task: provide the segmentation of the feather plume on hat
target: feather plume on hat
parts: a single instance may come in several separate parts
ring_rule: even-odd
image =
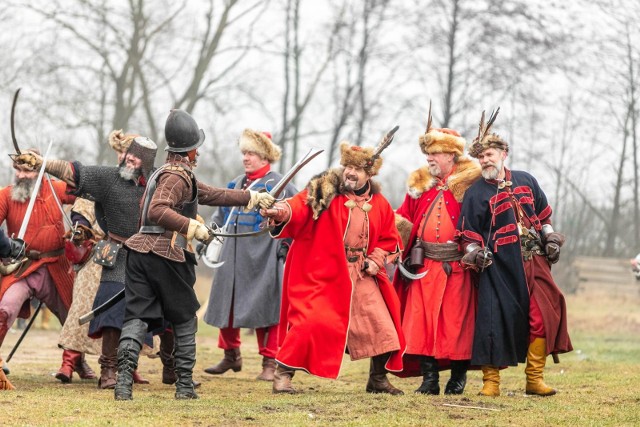
[[[509,149],[508,143],[501,138],[497,133],[489,133],[493,124],[495,121],[500,110],[499,106],[490,116],[485,124],[485,111],[482,112],[479,124],[479,128],[477,137],[473,141],[469,149],[469,156],[476,158],[485,150],[490,148],[494,148],[502,150],[508,153]]]
[[[452,153],[458,156],[462,156],[466,142],[459,132],[448,128],[432,128],[431,102],[430,101],[426,130],[424,134],[419,137],[419,145],[423,154],[448,153]]]

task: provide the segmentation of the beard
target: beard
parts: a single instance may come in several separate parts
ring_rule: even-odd
[[[34,179],[24,178],[20,179],[16,178],[14,184],[11,189],[11,199],[14,201],[20,202],[22,203],[27,201],[30,197],[32,192],[35,185],[36,180]]]
[[[131,168],[124,165],[120,166],[119,173],[120,177],[127,181],[130,180],[134,180],[134,181],[141,176],[142,172],[140,168]]]
[[[484,179],[490,180],[494,180],[498,178],[499,173],[502,169],[503,165],[503,161],[499,161],[496,163],[489,163],[483,167],[481,174]]]
[[[435,177],[440,177],[440,176],[442,172],[441,168],[436,164],[432,164],[434,165],[429,164],[428,167],[428,169],[431,175]]]
[[[347,191],[352,191],[352,192],[357,190],[360,188],[357,188],[358,184],[358,176],[348,175],[343,177],[342,188]]]

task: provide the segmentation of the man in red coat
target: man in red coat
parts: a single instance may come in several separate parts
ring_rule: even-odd
[[[451,365],[451,377],[445,388],[444,394],[462,394],[466,383],[466,374],[471,356],[476,306],[475,289],[471,282],[470,272],[464,269],[460,262],[463,255],[454,239],[463,196],[468,187],[480,177],[480,167],[462,153],[466,143],[457,131],[444,128],[430,128],[419,139],[420,148],[427,157],[428,164],[410,174],[408,181],[409,190],[397,213],[412,223],[409,242],[403,254],[403,259],[408,260],[415,272],[426,272],[425,276],[417,280],[406,279],[397,269],[394,284],[402,302],[402,326],[407,342],[404,371],[399,375],[404,376],[423,375],[423,382],[415,392],[431,395],[440,394],[439,369]]]
[[[29,300],[34,296],[41,301],[64,323],[71,303],[74,277],[70,262],[64,254],[64,227],[62,214],[54,198],[51,186],[43,178],[23,240],[26,244],[26,257],[16,270],[5,275],[0,280],[0,347],[12,323],[19,317],[27,318],[30,314]],[[15,170],[15,184],[0,190],[0,224],[6,220],[8,236],[17,235],[21,227],[38,174],[38,170],[26,170],[22,169]],[[66,194],[66,184],[60,181],[54,181],[52,186],[61,203],[73,203],[75,197]],[[80,361],[82,353],[72,354],[66,350],[63,354],[63,365]]]
[[[276,355],[277,367],[273,384],[273,393],[297,393],[290,383],[296,369],[318,376],[333,379],[338,377],[345,350],[353,360],[372,358],[366,391],[372,393],[404,394],[391,385],[386,376],[387,371],[401,371],[405,344],[400,324],[399,301],[384,268],[387,257],[399,251],[399,238],[394,221],[394,213],[388,202],[380,193],[380,186],[371,180],[381,166],[380,149],[358,147],[342,142],[341,147],[341,169],[331,169],[313,178],[303,192],[260,212],[276,223],[273,237],[293,239],[285,268],[279,337],[280,347]]]

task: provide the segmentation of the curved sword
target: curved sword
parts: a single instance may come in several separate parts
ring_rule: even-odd
[[[44,156],[42,159],[42,164],[29,201],[26,212],[17,237],[19,239],[23,239],[29,222],[30,217],[32,213],[36,198],[38,194],[45,170],[46,165],[50,150],[54,140],[50,140],[50,141]]]
[[[424,277],[428,272],[428,270],[424,271],[425,272],[415,274],[410,272],[404,265],[398,256],[396,263],[399,270],[402,275],[403,276],[408,279],[413,280],[418,280]]]
[[[15,134],[15,110],[18,98],[21,88],[18,88],[15,93],[14,96],[11,109],[10,122],[10,127],[13,145],[15,150],[18,155],[22,154],[17,142]]]

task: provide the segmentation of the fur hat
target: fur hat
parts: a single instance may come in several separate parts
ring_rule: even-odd
[[[494,148],[502,150],[508,153],[509,149],[508,143],[501,138],[498,134],[494,133],[487,135],[480,141],[476,137],[469,149],[469,156],[476,158],[485,150],[490,148]]]
[[[509,147],[508,143],[501,138],[498,134],[489,132],[498,115],[500,108],[498,107],[490,116],[485,124],[485,111],[482,112],[480,121],[478,134],[469,148],[469,156],[476,158],[485,150],[490,148],[494,148],[502,150],[508,153]]]
[[[379,156],[374,160],[372,159],[375,152],[373,147],[364,147],[352,145],[346,141],[340,143],[340,151],[341,155],[340,164],[345,167],[348,166],[353,166],[364,169],[367,174],[371,177],[377,175],[384,160]]]
[[[128,149],[134,139],[140,135],[136,134],[125,134],[122,129],[118,130],[114,130],[109,134],[108,141],[110,145],[113,150],[119,153],[125,153]]]
[[[238,144],[241,151],[254,152],[270,163],[273,163],[279,160],[281,156],[281,148],[272,142],[271,134],[267,132],[259,132],[249,129],[245,129],[239,139]]]
[[[463,154],[466,141],[458,132],[452,129],[444,128],[431,128],[424,134],[420,136],[419,141],[420,148],[424,154],[447,153],[452,153],[460,156]]]

